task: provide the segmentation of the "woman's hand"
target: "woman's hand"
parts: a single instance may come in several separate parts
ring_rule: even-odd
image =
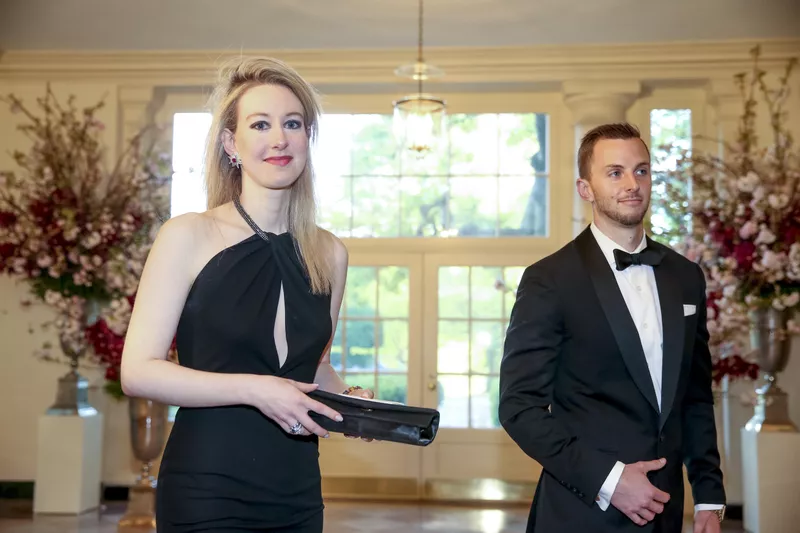
[[[337,421],[342,421],[342,417],[339,413],[327,406],[311,398],[307,394],[317,389],[319,385],[298,382],[293,380],[271,376],[253,376],[255,380],[251,382],[249,395],[250,399],[249,404],[257,408],[265,415],[280,425],[283,430],[292,435],[306,435],[315,434],[326,439],[329,432],[314,422],[309,415],[310,410]]]

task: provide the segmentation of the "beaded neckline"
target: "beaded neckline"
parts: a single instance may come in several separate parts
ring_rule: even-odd
[[[233,202],[237,210],[246,222],[260,238],[267,242],[271,241],[268,236],[252,219],[247,213],[242,206],[239,198],[235,196]]]

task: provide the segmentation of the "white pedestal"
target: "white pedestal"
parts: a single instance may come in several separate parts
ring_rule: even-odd
[[[34,513],[49,514],[79,514],[99,507],[100,501],[102,461],[103,418],[100,412],[88,416],[68,415],[43,415],[39,418],[38,431],[37,469],[34,489]]]
[[[746,533],[797,533],[800,527],[800,507],[798,497],[800,490],[800,433],[766,432],[759,433],[742,428],[741,434],[744,526]]]

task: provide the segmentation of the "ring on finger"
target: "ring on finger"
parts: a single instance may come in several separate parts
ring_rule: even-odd
[[[289,428],[290,433],[296,435],[302,432],[304,428],[300,422],[298,422]]]

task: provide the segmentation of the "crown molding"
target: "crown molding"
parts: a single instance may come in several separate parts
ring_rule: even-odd
[[[800,56],[800,39],[756,40],[645,43],[629,45],[581,45],[478,48],[472,47],[426,48],[427,60],[443,69],[446,75],[429,83],[433,86],[439,80],[451,84],[500,83],[547,83],[580,80],[584,81],[616,79],[658,82],[664,80],[696,81],[727,77],[752,65],[749,50],[760,43],[762,50],[761,63],[766,69],[777,66],[790,57]],[[217,51],[0,51],[0,81],[104,81],[169,86],[207,85],[213,82],[218,67],[224,60],[240,55],[256,55],[276,57],[286,61],[314,84],[358,84],[401,85],[409,82],[394,75],[394,69],[415,56],[415,49],[357,50],[329,49],[325,50],[253,50],[241,52]]]

